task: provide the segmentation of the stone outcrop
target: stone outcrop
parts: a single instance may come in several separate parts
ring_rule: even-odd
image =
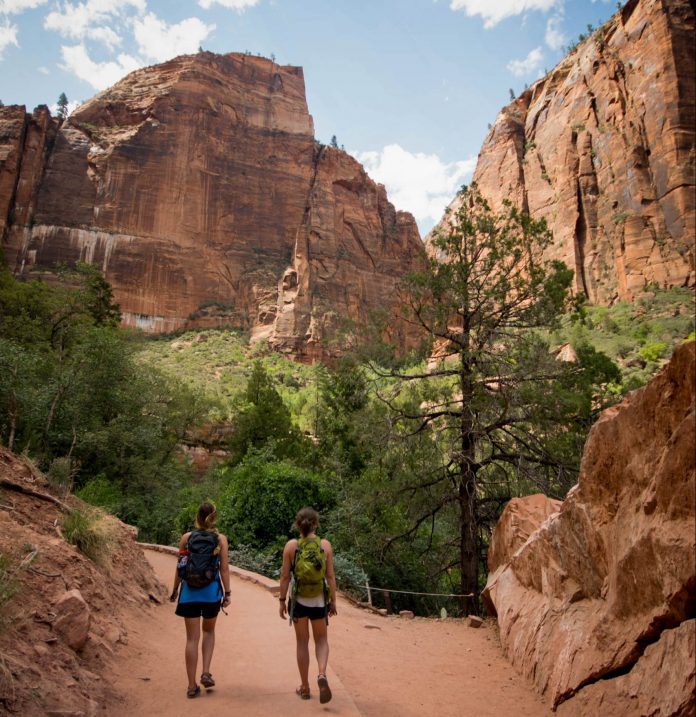
[[[554,69],[501,111],[483,143],[473,179],[496,210],[506,198],[535,217],[546,219],[555,239],[547,257],[563,260],[575,273],[575,290],[597,303],[609,303],[617,298],[631,300],[649,283],[667,287],[695,284],[694,243],[696,220],[695,172],[696,168],[696,70],[694,5],[687,0],[629,0],[621,10],[572,52]],[[450,208],[457,209],[460,201],[455,199]]]
[[[68,646],[75,650],[81,650],[87,642],[91,620],[91,612],[88,606],[79,590],[74,589],[65,592],[58,600],[54,608],[56,618],[53,624],[53,629],[63,640]]]
[[[0,550],[3,594],[0,637],[0,713],[37,717],[56,715],[97,714],[112,714],[114,705],[123,699],[114,683],[113,659],[119,643],[127,643],[132,612],[147,613],[166,600],[168,592],[158,580],[144,554],[136,542],[135,529],[110,516],[101,515],[99,526],[108,539],[103,560],[98,565],[65,540],[57,530],[66,518],[61,505],[84,512],[91,509],[76,497],[61,495],[56,504],[46,477],[29,461],[0,446]]]
[[[678,346],[668,366],[644,388],[631,393],[621,404],[604,412],[590,433],[582,460],[579,483],[571,490],[559,510],[544,520],[545,511],[533,506],[523,514],[542,523],[530,536],[530,519],[523,524],[514,517],[523,513],[520,504],[537,502],[536,495],[506,508],[493,542],[505,548],[494,552],[485,598],[498,617],[502,647],[509,658],[563,714],[692,715],[696,670],[694,635],[696,627],[696,427],[696,342]],[[510,535],[518,521],[524,529],[517,541]]]
[[[193,326],[235,325],[299,358],[310,359],[332,353],[327,342],[344,321],[363,322],[371,310],[391,304],[396,280],[422,260],[422,244],[412,215],[394,211],[382,186],[371,181],[359,163],[344,152],[316,143],[306,102],[302,69],[243,54],[198,53],[134,72],[77,109],[59,128],[42,114],[22,122],[23,108],[10,107],[0,110],[0,116],[12,131],[6,132],[7,150],[0,144],[0,217],[5,257],[17,273],[42,273],[61,263],[83,260],[98,265],[112,284],[126,323],[150,331],[166,331]]]

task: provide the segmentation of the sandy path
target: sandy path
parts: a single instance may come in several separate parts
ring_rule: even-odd
[[[548,717],[552,714],[502,656],[493,629],[474,630],[455,620],[383,618],[359,609],[339,598],[339,616],[332,621],[329,633],[331,649],[329,679],[335,699],[321,707],[314,687],[312,700],[304,703],[293,694],[299,680],[295,663],[293,630],[277,616],[277,599],[263,587],[233,577],[230,613],[219,617],[212,669],[218,687],[193,702],[185,698],[184,635],[182,620],[174,615],[170,603],[133,616],[128,623],[128,645],[121,650],[115,668],[116,683],[127,696],[123,703],[109,712],[114,717],[164,716],[169,717],[204,717],[231,714],[253,717],[306,715],[320,713],[342,716],[385,717],[460,717],[466,714],[478,716]],[[147,556],[164,584],[170,586],[176,558],[146,550]],[[317,674],[313,656],[309,676]]]

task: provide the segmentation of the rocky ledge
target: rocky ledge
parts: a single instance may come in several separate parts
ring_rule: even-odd
[[[604,412],[591,431],[583,457],[579,481],[556,512],[543,496],[533,496],[510,503],[497,526],[489,559],[489,577],[484,594],[490,611],[497,616],[503,650],[515,666],[531,679],[560,715],[620,714],[625,717],[645,715],[693,715],[696,672],[696,415],[695,410],[696,342],[677,347],[668,366],[644,388],[631,393],[621,404]]]

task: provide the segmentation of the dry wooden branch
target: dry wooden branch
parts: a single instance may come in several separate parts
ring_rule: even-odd
[[[0,487],[19,492],[39,499],[53,503],[66,512],[72,512],[72,510],[67,504],[52,496],[32,489],[0,477]]]

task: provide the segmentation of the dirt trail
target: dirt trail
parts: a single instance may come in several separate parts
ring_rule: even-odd
[[[303,702],[293,694],[299,680],[295,664],[293,630],[277,616],[277,599],[264,588],[233,576],[230,615],[219,617],[212,669],[218,687],[193,702],[185,698],[184,627],[169,603],[129,617],[128,642],[117,659],[115,681],[126,696],[124,702],[109,711],[115,717],[165,716],[170,717],[215,717],[226,713],[254,717],[309,715],[321,713],[345,717],[460,717],[467,714],[483,717],[514,715],[518,717],[548,717],[552,714],[502,656],[492,628],[474,630],[455,620],[443,621],[374,616],[339,599],[339,613],[329,629],[331,652],[328,676],[335,699],[321,707],[312,681],[312,701]],[[170,587],[176,559],[170,555],[145,551],[161,580]],[[312,654],[310,676],[316,675],[316,663]]]

